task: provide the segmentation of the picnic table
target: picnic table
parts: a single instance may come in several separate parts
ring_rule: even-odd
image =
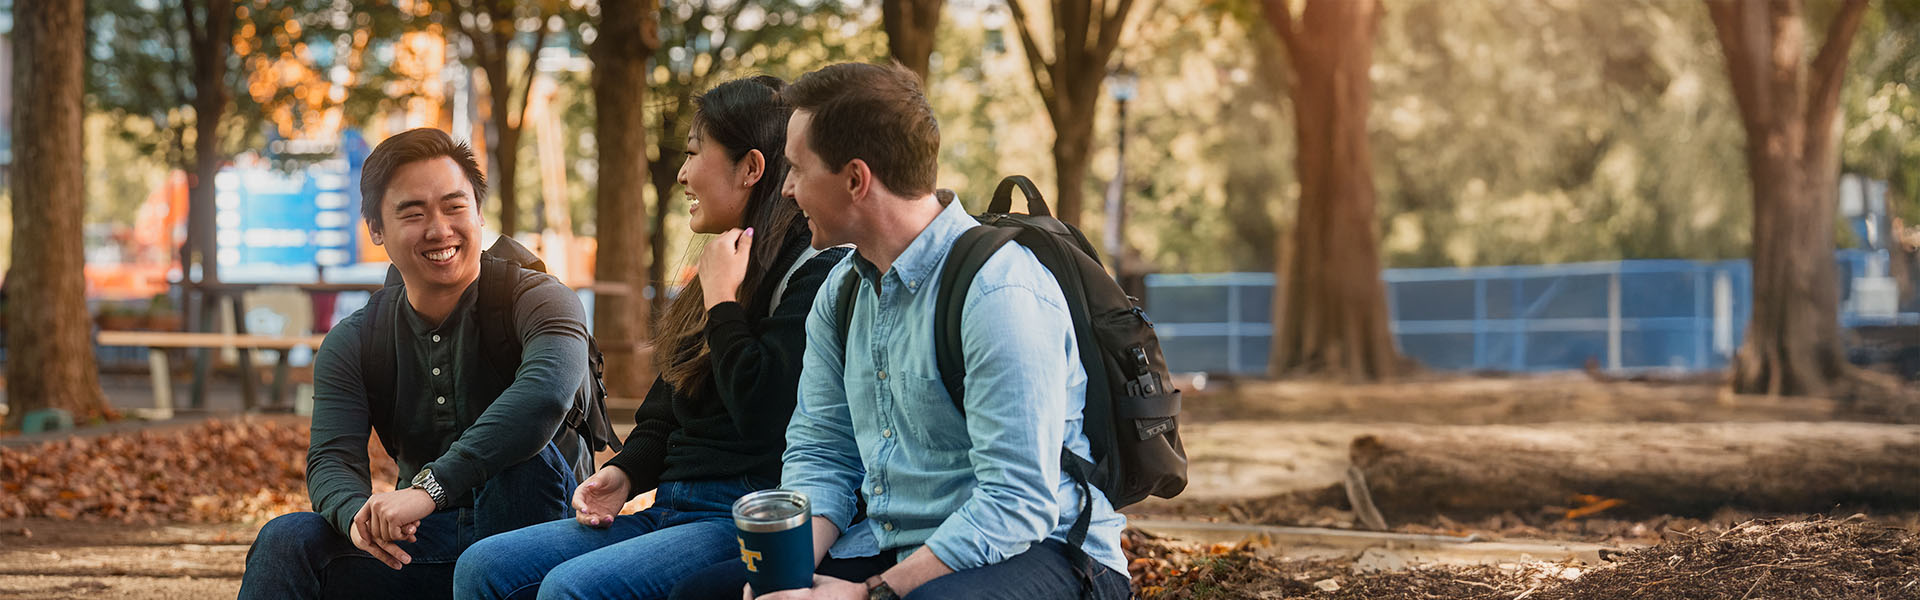
[[[217,333],[152,331],[100,331],[96,341],[99,345],[145,347],[149,349],[149,364],[156,406],[151,412],[157,418],[171,418],[173,410],[171,372],[167,350],[176,348],[195,349],[235,348],[245,353],[254,350],[277,350],[279,354],[271,388],[271,399],[275,405],[283,405],[289,362],[289,351],[296,347],[319,348],[325,335],[281,336]],[[252,372],[245,372],[242,379],[243,410],[252,411],[257,406]]]

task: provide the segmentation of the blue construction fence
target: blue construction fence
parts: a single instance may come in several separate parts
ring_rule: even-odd
[[[1402,353],[1433,369],[1527,372],[1581,369],[1591,360],[1608,371],[1704,371],[1724,369],[1739,346],[1751,314],[1751,269],[1747,261],[1632,260],[1549,265],[1384,270],[1391,328]],[[1145,306],[1154,320],[1168,365],[1174,371],[1257,376],[1265,374],[1270,354],[1274,281],[1272,273],[1219,273],[1147,275]],[[1837,253],[1843,325],[1920,323],[1920,313],[1871,316],[1855,313],[1849,301],[1854,275],[1884,270],[1885,252],[1847,250]]]

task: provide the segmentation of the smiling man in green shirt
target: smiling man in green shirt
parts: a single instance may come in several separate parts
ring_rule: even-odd
[[[361,185],[363,214],[375,243],[386,247],[402,285],[388,287],[330,332],[315,360],[315,402],[307,476],[314,512],[283,515],[264,526],[250,552],[240,598],[382,597],[449,598],[454,561],[467,546],[489,535],[569,516],[568,502],[585,459],[581,435],[563,424],[587,370],[588,338],[582,306],[571,290],[550,275],[500,262],[499,254],[531,256],[506,237],[483,256],[480,203],[487,185],[470,148],[435,129],[416,129],[388,138],[366,160]],[[371,492],[367,449],[370,428],[399,464],[398,491],[375,494]],[[510,319],[512,340],[521,348],[517,367],[501,368],[488,358],[498,340],[481,341],[484,319]],[[490,284],[511,289],[509,308],[499,315],[482,309]]]

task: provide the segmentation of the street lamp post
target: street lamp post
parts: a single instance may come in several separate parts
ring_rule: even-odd
[[[1117,138],[1116,171],[1106,193],[1106,229],[1104,237],[1105,250],[1116,277],[1124,279],[1122,271],[1123,234],[1125,222],[1123,198],[1126,176],[1125,154],[1127,125],[1127,104],[1136,95],[1138,80],[1137,74],[1122,63],[1110,72],[1107,83],[1110,96],[1117,102]]]

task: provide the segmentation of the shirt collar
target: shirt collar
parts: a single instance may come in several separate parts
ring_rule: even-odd
[[[433,332],[448,331],[450,327],[457,327],[464,316],[477,302],[478,286],[478,277],[465,290],[454,308],[438,327],[431,326],[418,313],[407,300],[403,286],[401,290],[401,305],[404,309],[403,313],[411,329],[418,334],[424,334]]]
[[[935,218],[916,237],[893,263],[890,272],[907,284],[910,291],[917,291],[920,284],[926,282],[943,262],[956,239],[968,229],[979,225],[979,221],[969,214],[957,199],[948,203]],[[872,263],[863,258],[854,265],[878,287],[879,273]]]

